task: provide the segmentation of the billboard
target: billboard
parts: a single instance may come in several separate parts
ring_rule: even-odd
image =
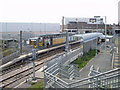
[[[89,21],[90,22],[94,23],[95,21],[96,23],[96,19],[94,18],[90,18]]]

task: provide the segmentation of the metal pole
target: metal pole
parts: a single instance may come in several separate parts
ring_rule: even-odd
[[[33,80],[36,80],[35,75],[35,64],[34,60],[36,59],[36,49],[34,49],[32,50],[32,54],[33,66]]]
[[[96,37],[96,57],[97,55],[97,43],[98,39]]]
[[[66,30],[66,46],[65,51],[68,52],[69,52],[69,42],[68,37],[69,39],[68,30]]]
[[[33,59],[33,80],[36,80],[35,75],[35,64]]]
[[[62,32],[64,32],[64,15],[62,18]]]
[[[22,56],[22,31],[20,31],[20,53]]]
[[[76,21],[77,29],[77,34],[79,34],[78,23],[78,19],[76,17]]]
[[[106,15],[105,18],[105,55],[106,53],[106,33],[107,35],[106,28],[107,30],[106,21]]]
[[[98,39],[96,37],[96,57],[97,55],[97,48],[98,46],[97,45]],[[98,22],[95,24],[97,25],[96,27],[96,31],[98,34]]]

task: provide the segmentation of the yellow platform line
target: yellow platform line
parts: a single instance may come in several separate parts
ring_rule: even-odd
[[[120,60],[113,60],[116,62],[120,62]]]
[[[120,65],[120,63],[114,63],[114,65]]]

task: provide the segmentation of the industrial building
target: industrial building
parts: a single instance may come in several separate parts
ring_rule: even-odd
[[[27,31],[28,32],[32,31],[38,33],[39,31],[39,34],[44,32],[45,33],[51,32],[49,33],[59,32],[60,28],[60,24],[58,23],[29,23],[15,22],[16,23],[8,22],[0,22],[0,32],[18,32],[22,30],[23,31]]]

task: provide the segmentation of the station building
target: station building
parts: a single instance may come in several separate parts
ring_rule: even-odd
[[[63,25],[64,23],[63,27],[64,25],[63,31],[66,30],[68,30],[70,32],[77,32],[84,33],[95,32],[99,32],[104,33],[105,29],[105,26],[104,19],[99,16],[94,16],[94,18],[74,18],[64,17],[64,19],[63,17],[64,21]],[[111,30],[112,29],[112,25],[108,25],[107,23],[107,30]]]

